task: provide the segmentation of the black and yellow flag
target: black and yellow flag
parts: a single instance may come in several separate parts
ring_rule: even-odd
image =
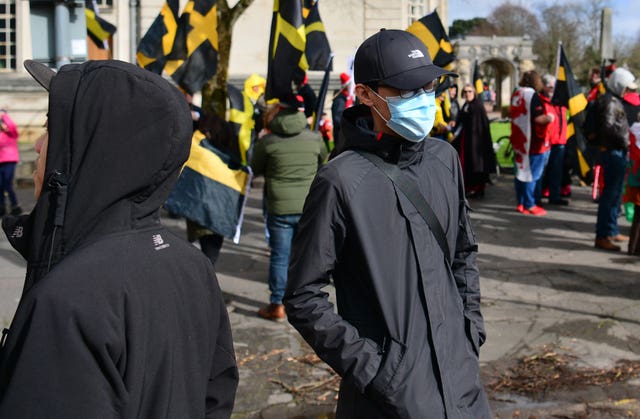
[[[480,97],[483,92],[484,84],[481,76],[480,73],[478,61],[476,60],[474,63],[474,67],[473,71],[472,82],[475,89],[476,95],[476,96]]]
[[[455,59],[452,46],[450,42],[444,27],[438,15],[436,9],[433,12],[412,23],[406,30],[415,35],[427,46],[432,60],[435,65],[448,69]]]
[[[245,205],[250,189],[252,174],[251,169],[247,166],[239,165],[231,156],[212,145],[200,131],[195,131],[192,138],[190,155],[170,196],[164,205],[167,210],[193,221],[208,229],[233,240],[235,244],[239,242]]]
[[[309,66],[309,70],[320,71],[324,71],[331,55],[331,48],[326,35],[325,28],[321,20],[318,7],[319,0],[304,0],[302,12],[304,21],[306,38],[305,55]]]
[[[302,11],[302,2],[298,0],[274,0],[274,5],[269,45],[267,82],[265,95],[267,100],[282,97],[292,92],[291,82],[295,79],[301,79],[300,75],[307,71],[309,66],[305,57],[306,34]]]
[[[251,146],[252,138],[255,126],[254,113],[254,106],[250,98],[239,89],[228,83],[227,88],[229,103],[229,121],[232,125],[237,138],[242,164],[247,165],[247,154]]]
[[[140,42],[137,49],[137,65],[160,75],[165,66],[167,54],[168,56],[173,48],[176,35],[179,9],[179,0],[166,0],[165,4],[156,18]]]
[[[579,173],[583,179],[594,164],[587,150],[586,142],[581,132],[576,126],[581,126],[584,119],[583,112],[587,105],[587,100],[576,81],[565,53],[562,44],[559,43],[557,63],[556,82],[553,95],[551,101],[553,104],[566,107],[570,116],[567,127],[567,140],[571,145],[575,142],[578,159]]]
[[[558,50],[558,60],[556,76],[556,83],[552,99],[553,104],[567,107],[571,116],[576,116],[586,108],[587,104],[586,98],[575,79],[561,43]]]
[[[99,49],[108,49],[108,40],[116,31],[116,27],[112,24],[100,17],[98,13],[98,8],[94,0],[85,0],[85,11],[87,34]]]
[[[166,73],[170,75],[178,85],[190,94],[200,91],[206,82],[216,73],[218,57],[217,51],[218,47],[217,14],[216,0],[189,0],[186,5],[179,20],[173,48],[167,59],[164,69]]]

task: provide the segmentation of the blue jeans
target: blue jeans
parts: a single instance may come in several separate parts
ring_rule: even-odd
[[[299,214],[293,215],[275,215],[269,214],[267,218],[267,227],[269,234],[269,244],[271,251],[270,257],[269,276],[270,303],[277,304],[281,304],[286,289],[287,279],[287,275],[292,239],[296,231],[300,216]]]
[[[17,198],[13,188],[13,180],[16,166],[16,162],[7,162],[3,163],[0,163],[0,212],[5,213],[5,192],[8,194],[11,205],[13,207],[17,206]]]
[[[532,182],[523,182],[515,178],[515,187],[518,205],[522,204],[526,210],[536,205],[536,201],[540,201],[541,192],[542,176],[549,157],[549,151],[541,154],[535,154],[529,155],[530,169],[532,173]]]
[[[623,183],[624,179],[627,162],[626,151],[622,150],[607,150],[600,153],[599,159],[602,166],[604,183],[604,188],[599,199],[596,228],[596,239],[604,238],[618,235],[618,217],[621,200]]]
[[[550,154],[548,164],[549,201],[556,201],[561,199],[561,186],[563,178],[564,159],[565,151],[565,145],[553,145]]]

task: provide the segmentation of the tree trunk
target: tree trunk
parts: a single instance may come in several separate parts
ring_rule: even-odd
[[[202,107],[205,112],[214,112],[224,118],[226,113],[226,105],[228,74],[233,27],[239,16],[252,4],[254,0],[240,0],[233,8],[229,8],[227,0],[217,0],[217,7],[218,58],[217,69],[216,73],[205,85],[202,92],[203,98],[202,103]]]

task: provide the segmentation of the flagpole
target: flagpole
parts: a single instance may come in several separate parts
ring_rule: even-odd
[[[562,45],[562,41],[558,41],[557,55],[556,66],[556,81],[557,81],[559,74],[560,65],[561,53]]]
[[[334,55],[333,52],[330,55],[325,68],[325,71],[321,85],[318,95],[317,107],[316,108],[312,128],[313,131],[317,131],[319,128],[319,123],[322,116],[322,112],[324,108],[325,98],[328,90],[329,80]]]

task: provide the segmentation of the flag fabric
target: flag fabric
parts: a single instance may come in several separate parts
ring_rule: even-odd
[[[576,116],[586,108],[587,104],[586,98],[575,79],[561,43],[558,50],[558,60],[556,76],[556,83],[552,99],[552,103],[558,105],[567,107],[568,111],[572,116]]]
[[[406,30],[415,35],[427,46],[429,53],[434,64],[441,67],[449,69],[456,58],[453,52],[453,48],[440,18],[435,9],[433,12],[412,23]]]
[[[270,35],[268,55],[268,67],[266,89],[265,95],[267,100],[278,98],[291,93],[292,89],[291,84],[293,79],[302,79],[309,66],[305,57],[306,34],[302,11],[302,2],[298,0],[274,0],[274,7]]]
[[[582,178],[586,177],[594,163],[593,158],[587,148],[586,141],[580,130],[575,128],[581,126],[584,121],[585,116],[583,112],[587,105],[587,100],[576,81],[565,53],[562,44],[559,43],[558,52],[556,78],[556,82],[553,95],[551,101],[554,105],[563,106],[567,108],[569,115],[569,119],[567,127],[567,143],[575,147],[578,173]]]
[[[179,0],[167,0],[160,12],[140,42],[137,49],[137,65],[158,74],[161,74],[166,62],[166,56],[170,54],[173,48],[176,35],[179,10]]]
[[[218,56],[217,9],[216,0],[189,0],[186,5],[179,19],[173,47],[171,53],[167,56],[164,71],[171,76],[180,87],[191,94],[200,91],[206,82],[216,73]]]
[[[477,60],[474,62],[474,66],[472,79],[472,83],[475,89],[476,95],[477,96],[481,98],[482,98],[482,94],[484,90],[483,88],[484,86],[480,73],[478,61]]]
[[[530,116],[531,114],[531,100],[536,91],[532,88],[528,87],[520,87],[512,95],[510,106],[511,130],[510,141],[512,145],[514,153],[514,161],[516,168],[516,178],[522,182],[530,182],[533,180],[529,157],[529,151],[533,129]]]
[[[247,165],[247,154],[252,144],[252,139],[255,127],[254,112],[254,107],[250,98],[236,87],[228,83],[227,88],[229,103],[229,122],[232,124],[234,132],[237,137],[240,152],[240,156],[243,164]]]
[[[164,206],[168,211],[184,217],[208,229],[233,240],[235,244],[239,243],[245,204],[249,193],[252,176],[251,169],[247,166],[238,165],[227,155],[210,144],[202,132],[196,131],[193,136],[190,155],[182,171],[175,187]]]
[[[304,0],[302,12],[304,21],[306,38],[305,51],[306,59],[309,66],[308,70],[319,71],[324,71],[327,63],[331,54],[331,48],[329,44],[325,29],[320,17],[318,5],[320,0]]]
[[[85,11],[87,34],[94,43],[101,49],[108,49],[108,40],[116,31],[116,27],[112,24],[100,17],[98,12],[98,8],[94,0],[85,0]]]

